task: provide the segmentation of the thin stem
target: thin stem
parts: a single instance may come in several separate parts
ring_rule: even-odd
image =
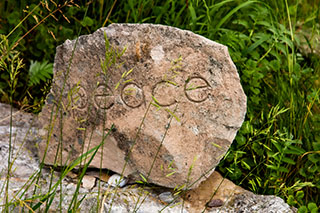
[[[113,4],[110,10],[109,11],[109,12],[102,26],[103,27],[104,27],[109,19],[109,18],[114,7],[117,1],[118,0],[115,0],[113,3]]]
[[[14,49],[14,48],[18,46],[18,45],[21,41],[22,40],[30,33],[41,24],[48,18],[58,11],[59,11],[64,7],[67,5],[68,5],[69,2],[65,2],[63,5],[57,8],[52,12],[51,11],[48,15],[35,25],[27,32],[15,42],[15,43],[10,49],[9,47],[8,53]],[[1,60],[4,55],[1,55],[0,57],[0,61]]]
[[[11,164],[12,146],[12,129],[13,115],[12,117],[13,111],[12,100],[12,96],[11,94],[10,101],[10,122],[9,139],[8,164],[6,180],[5,200],[5,212],[9,212],[8,205],[7,205],[9,201],[9,186],[10,178]]]

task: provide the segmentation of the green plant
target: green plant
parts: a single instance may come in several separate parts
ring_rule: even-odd
[[[16,3],[12,2],[0,2],[0,8],[1,14],[0,33],[7,34],[6,38],[8,42],[8,53],[15,49],[19,52],[25,63],[30,61],[30,66],[24,66],[20,71],[19,77],[17,76],[18,82],[15,93],[13,97],[13,104],[15,107],[31,111],[35,113],[39,112],[44,102],[44,98],[48,92],[48,87],[50,83],[52,69],[52,65],[46,61],[52,60],[56,44],[55,35],[53,32],[61,33],[66,31],[63,29],[59,29],[59,25],[49,24],[45,27],[43,23],[50,18],[57,20],[56,13],[60,12],[61,17],[66,21],[69,19],[62,13],[62,9],[66,7],[70,7],[74,6],[73,1],[67,1],[62,4],[57,4],[53,1],[20,1]],[[8,86],[4,81],[9,78],[5,73],[1,73],[0,86],[0,90],[3,95],[1,102],[9,103],[8,98]],[[0,53],[0,58],[6,58],[6,53]],[[32,61],[37,58],[41,63]],[[28,38],[31,34],[33,38]],[[40,84],[40,78],[43,82]],[[25,53],[29,51],[31,53]]]
[[[37,61],[31,61],[28,74],[29,76],[28,86],[32,86],[37,85],[41,83],[41,81],[46,82],[47,80],[52,78],[53,70],[53,64],[46,61],[45,61],[41,63]]]
[[[313,213],[317,213],[319,209],[316,203],[312,202],[309,202],[307,205],[303,200],[304,196],[304,192],[302,191],[297,191],[294,195],[290,195],[287,202],[288,202],[289,205],[294,205],[299,204],[298,212],[301,213],[306,213],[308,212]]]
[[[309,212],[314,213],[318,212],[319,208],[318,208],[316,203],[312,202],[310,202],[306,204],[304,200],[303,201],[304,196],[305,196],[303,191],[299,190],[304,187],[303,184],[298,183],[292,188],[300,191],[296,191],[296,193],[291,193],[288,198],[287,200],[288,204],[293,206],[295,205],[299,205],[298,212]]]
[[[292,140],[292,136],[298,138],[294,141],[299,141],[302,133],[296,131],[304,129],[297,126],[294,121],[309,119],[308,115],[308,111],[298,110],[301,105],[311,104],[318,98],[314,96],[311,102],[307,103],[304,102],[305,94],[300,95],[297,89],[303,87],[301,84],[306,81],[310,81],[310,85],[314,85],[315,79],[312,72],[318,77],[319,74],[303,62],[303,56],[292,52],[295,48],[295,44],[292,40],[293,33],[287,30],[284,25],[277,23],[277,20],[271,17],[278,17],[273,15],[270,7],[256,2],[251,2],[254,6],[248,4],[247,7],[242,7],[233,18],[225,19],[229,24],[228,29],[220,28],[213,35],[221,42],[230,47],[230,53],[241,73],[241,78],[245,90],[249,98],[248,103],[248,120],[243,124],[250,129],[242,128],[236,140],[238,143],[234,145],[236,148],[230,152],[231,154],[228,159],[232,162],[241,162],[241,164],[236,163],[231,165],[229,175],[234,180],[238,179],[245,174],[247,170],[257,163],[261,166],[261,171],[268,157],[267,150],[278,150],[274,144],[266,145],[265,141],[276,132],[281,133],[283,140]],[[263,125],[272,117],[265,119],[264,115],[273,111],[271,107],[277,104],[289,109],[281,115],[280,115],[272,129],[263,129]],[[256,175],[257,181],[251,180],[250,185],[255,185],[254,188],[259,189],[263,186],[258,183],[265,182],[262,175]],[[268,131],[270,134],[263,138],[258,138],[244,137],[249,133],[255,135],[263,130]],[[294,161],[282,157],[280,161],[290,166]],[[202,5],[209,15],[213,7]],[[291,146],[298,149],[306,143],[301,143]],[[220,12],[222,13],[228,10],[228,7],[224,7]],[[296,157],[290,156],[290,158],[296,159],[304,153],[300,153]],[[286,118],[289,111],[291,122]],[[304,138],[311,136],[315,133],[309,133]],[[269,18],[269,22],[264,22],[266,16]],[[286,125],[288,129],[277,128]],[[201,30],[208,26],[203,24]],[[225,167],[223,162],[220,168]],[[227,2],[221,2],[221,4],[227,4]],[[310,91],[309,87],[304,91]],[[266,148],[265,152],[260,148]],[[297,115],[292,114],[298,111]],[[294,118],[301,115],[301,118]],[[259,18],[264,16],[264,20]],[[234,11],[231,9],[229,14]],[[199,7],[198,11],[202,11]],[[287,60],[288,64],[284,63]]]
[[[1,42],[0,45],[0,54],[6,55],[0,59],[0,71],[5,73],[9,76],[6,80],[9,88],[8,94],[5,94],[7,99],[8,99],[10,104],[14,103],[13,102],[13,97],[15,93],[17,86],[18,80],[18,76],[20,71],[23,66],[22,59],[20,59],[18,51],[10,51],[10,50],[6,36],[0,35]],[[12,160],[13,151],[12,130],[12,107],[11,105],[10,115],[10,119],[9,148],[8,152],[9,152],[7,164],[7,171],[5,185],[5,203],[9,203],[9,191],[10,175],[13,163]],[[5,211],[8,211],[8,207],[5,205]]]
[[[19,53],[20,52],[14,51],[10,51],[10,48],[9,43],[6,36],[2,35],[0,35],[0,54],[4,56],[0,59],[0,64],[1,78],[3,78],[4,79],[6,83],[1,84],[2,88],[0,88],[0,90],[2,94],[2,100],[0,101],[6,101],[12,104],[15,96],[16,96],[16,92],[17,88],[18,87],[20,82],[18,80],[19,74],[24,65]]]
[[[303,206],[299,207],[298,212],[299,213],[306,213],[308,212],[313,213],[317,213],[319,209],[315,203],[311,202],[306,206]]]
[[[281,195],[290,204],[300,208],[300,211],[316,211],[315,205],[319,206],[320,174],[319,155],[320,131],[319,84],[320,75],[319,56],[316,51],[320,32],[319,25],[320,19],[319,0],[309,1],[296,0],[292,1],[240,0],[201,0],[159,1],[155,0],[105,1],[68,1],[64,4],[59,5],[53,1],[33,1],[8,1],[0,2],[0,33],[7,35],[1,38],[0,95],[1,102],[10,103],[19,108],[29,107],[34,112],[39,112],[45,96],[49,90],[50,85],[48,64],[53,62],[55,47],[67,39],[75,39],[79,28],[84,27],[84,35],[110,23],[131,22],[164,24],[190,30],[228,46],[230,54],[238,69],[243,87],[248,97],[248,106],[246,119],[227,155],[219,166],[219,170],[228,178],[257,193]],[[36,67],[47,67],[42,71],[20,64],[17,72],[7,72],[13,60],[13,68],[22,57],[27,65],[32,61],[41,61]],[[302,38],[306,38],[308,53],[301,51]],[[309,36],[298,36],[301,31],[310,32]],[[39,81],[30,82],[31,77]],[[73,202],[75,209],[77,202]],[[122,78],[119,83],[124,83]]]
[[[310,111],[319,98],[316,81],[319,77],[319,72],[306,63],[303,55],[297,51],[295,36],[291,25],[287,31],[286,25],[278,23],[277,17],[269,7],[263,7],[258,4],[248,13],[251,19],[246,19],[240,11],[236,20],[232,21],[233,25],[232,30],[221,30],[221,42],[230,47],[231,55],[241,73],[242,84],[248,97],[248,105],[247,118],[239,132],[234,143],[225,159],[220,165],[220,170],[233,180],[245,186],[258,193],[276,194],[285,197],[289,195],[287,189],[294,185],[298,180],[308,184],[303,184],[303,190],[316,195],[305,198],[319,202],[318,172],[314,163],[303,157],[309,152],[314,153],[314,148],[311,143],[318,137],[319,121],[319,115],[310,116]],[[310,176],[296,177],[298,170],[306,171],[306,164],[312,167]],[[260,19],[262,13],[264,17],[269,17],[268,22]],[[284,3],[283,10],[290,16]],[[286,21],[288,16],[280,16]],[[243,175],[247,178],[242,181]],[[247,10],[243,9],[244,15]]]

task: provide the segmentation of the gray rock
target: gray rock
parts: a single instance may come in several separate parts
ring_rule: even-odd
[[[195,188],[211,173],[229,148],[244,119],[246,110],[246,97],[242,89],[236,68],[229,55],[227,47],[190,32],[167,26],[146,24],[113,24],[105,28],[101,28],[92,34],[79,37],[69,71],[69,63],[77,40],[67,41],[57,48],[54,66],[54,82],[41,116],[41,124],[48,129],[51,113],[58,116],[55,120],[53,131],[45,163],[53,165],[60,138],[62,141],[62,164],[73,161],[81,155],[84,150],[88,150],[103,142],[103,152],[100,148],[90,166],[106,168],[121,174],[125,164],[124,176],[140,180],[140,173],[152,183],[172,188],[186,184],[191,188]],[[106,51],[104,34],[105,32],[115,53],[127,48],[122,57],[116,58],[118,63],[105,73],[101,67]],[[39,152],[42,157],[46,143],[41,143]],[[113,124],[114,128],[107,137],[104,137]],[[62,87],[64,91],[60,94]]]
[[[38,170],[38,163],[35,163],[36,154],[35,143],[34,143],[37,133],[36,118],[30,114],[24,113],[13,109],[12,118],[13,116],[11,129],[10,126],[10,105],[0,103],[0,169],[0,173],[1,181],[3,181],[8,171],[8,163],[10,144],[9,146],[10,136],[10,128],[11,130],[11,162],[15,162],[14,163],[10,171],[11,177],[15,178],[18,183],[21,178],[29,176]]]
[[[160,194],[159,195],[159,199],[164,202],[166,203],[170,203],[174,201],[174,197],[173,197],[171,192],[164,192]]]
[[[12,166],[10,171],[9,194],[11,198],[24,184],[30,176],[39,170],[39,164],[36,158],[35,140],[37,133],[36,122],[36,118],[30,114],[24,113],[13,109],[12,118],[12,126],[10,127],[10,105],[0,103],[0,173],[0,188],[6,184],[6,179],[8,172],[8,165],[9,151]],[[0,190],[0,198],[4,198],[4,190]],[[11,128],[11,152],[10,149],[10,130]]]
[[[270,196],[256,195],[237,186],[227,179],[223,179],[219,173],[214,172],[206,181],[202,182],[199,188],[190,191],[191,196],[191,200],[183,200],[179,197],[171,203],[172,200],[169,193],[162,193],[158,192],[152,188],[146,187],[142,188],[134,185],[116,189],[103,184],[101,184],[99,201],[103,203],[103,208],[98,209],[97,200],[99,188],[96,186],[92,189],[87,189],[80,186],[78,200],[82,199],[85,196],[78,209],[79,212],[97,212],[97,210],[104,212],[121,212],[126,213],[135,211],[141,213],[151,213],[160,211],[168,213],[183,212],[202,212],[211,195],[216,189],[220,185],[214,199],[219,199],[223,201],[223,206],[218,207],[208,208],[206,212],[218,212],[222,213],[227,212],[295,212],[281,199],[275,196]],[[29,211],[25,204],[31,205],[30,200],[34,191],[35,184],[27,183],[31,176],[39,170],[39,162],[36,156],[30,151],[30,147],[35,143],[37,131],[37,123],[34,116],[14,110],[13,128],[15,145],[13,149],[17,160],[14,162],[9,185],[9,200],[11,201],[10,212],[16,212]],[[49,212],[54,212],[58,211],[67,212],[77,186],[75,182],[65,177],[62,182],[56,189]],[[1,162],[6,162],[8,154],[10,106],[4,104],[0,104],[0,158]],[[36,194],[44,196],[48,192],[53,192],[53,189],[49,190],[51,175],[49,170],[44,168],[40,177],[36,190]],[[0,188],[4,188],[7,165],[5,163],[0,164],[2,173],[0,173]],[[61,174],[58,172],[54,172],[53,185],[56,184]],[[45,212],[45,203],[40,206],[39,212]],[[4,191],[0,191],[0,199],[3,205]],[[197,206],[195,201],[201,201],[202,206]],[[26,134],[32,129],[34,134]],[[0,204],[0,212],[5,209]],[[35,200],[31,203],[35,204],[39,200]],[[163,200],[170,197],[170,200]],[[160,187],[160,191],[165,191]],[[20,202],[18,198],[24,202]]]
[[[121,177],[121,176],[117,174],[114,174],[109,178],[108,183],[109,185],[113,187],[124,187],[128,181],[127,178],[123,177]]]
[[[290,206],[284,202],[281,198],[274,196],[272,196],[256,195],[250,192],[245,192],[247,193],[240,194],[233,197],[229,203],[229,206],[227,207],[228,211],[225,212],[230,212],[230,210],[234,211],[235,212],[241,212],[246,213],[257,212],[280,213],[284,213],[295,212],[295,210],[290,208]],[[211,211],[214,212],[216,211]]]

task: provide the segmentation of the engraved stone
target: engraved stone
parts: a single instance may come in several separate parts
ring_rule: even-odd
[[[106,168],[125,176],[137,179],[142,176],[149,182],[169,187],[186,184],[193,189],[209,176],[229,148],[244,119],[246,110],[246,97],[242,89],[237,71],[228,53],[227,47],[185,30],[160,25],[142,24],[112,24],[106,28],[102,28],[90,35],[80,36],[77,42],[68,40],[57,48],[54,67],[54,80],[51,91],[40,117],[44,129],[50,130],[50,119],[53,124],[52,137],[43,137],[50,139],[45,160],[46,164],[66,165],[72,162],[84,153],[102,143],[91,163],[91,167]],[[124,54],[120,57],[116,56],[106,61],[106,47],[118,54],[125,48]],[[40,155],[43,156],[47,143],[44,139],[40,144]],[[115,64],[103,69],[102,64],[112,64],[112,60]],[[110,45],[105,44],[104,32],[108,38]],[[88,157],[81,165],[89,161]]]

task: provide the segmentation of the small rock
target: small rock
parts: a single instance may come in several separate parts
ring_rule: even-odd
[[[212,207],[219,207],[223,205],[224,204],[222,200],[220,199],[212,199],[211,201],[207,203],[207,206],[211,208]]]
[[[174,197],[173,197],[171,192],[164,192],[160,194],[159,195],[159,199],[164,202],[167,203],[171,203],[174,199]]]
[[[70,179],[75,179],[79,176],[74,172],[71,171],[67,173],[67,177],[72,178]]]
[[[102,181],[107,183],[110,177],[111,176],[107,173],[109,172],[101,171],[87,171],[86,174],[92,176],[93,176],[101,180]]]
[[[127,181],[128,180],[124,177],[119,176],[121,175],[115,174],[111,176],[108,181],[108,184],[112,186],[113,187],[119,186],[120,187],[124,187],[126,185]]]
[[[92,176],[86,175],[85,175],[82,180],[82,186],[87,189],[91,189],[95,186],[96,178]]]

